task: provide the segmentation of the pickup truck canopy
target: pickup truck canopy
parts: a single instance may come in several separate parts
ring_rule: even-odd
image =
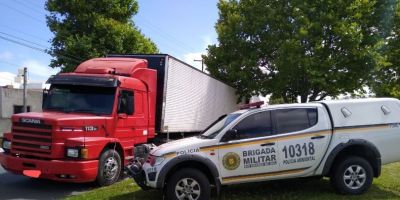
[[[400,123],[400,100],[393,98],[369,98],[367,99],[338,100],[330,101],[322,101],[321,103],[326,105],[329,109],[331,113],[332,117],[333,123],[334,128],[345,127],[359,126],[368,125],[374,125],[394,123]]]

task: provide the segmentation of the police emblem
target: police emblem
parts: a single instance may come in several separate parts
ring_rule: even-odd
[[[234,170],[238,168],[240,164],[240,158],[238,154],[231,152],[224,155],[222,160],[223,164],[224,167],[228,170]]]

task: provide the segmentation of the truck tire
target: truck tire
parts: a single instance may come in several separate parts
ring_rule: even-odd
[[[210,187],[210,183],[208,179],[205,174],[198,170],[189,168],[185,168],[177,171],[167,180],[166,187],[166,198],[169,200],[181,200],[185,199],[202,200],[206,200],[210,199],[211,188]],[[191,196],[192,198],[188,197]]]
[[[370,187],[372,183],[373,179],[373,170],[370,163],[366,159],[359,157],[354,156],[350,156],[340,161],[334,165],[333,172],[331,175],[331,181],[332,185],[338,193],[343,194],[353,195],[357,195],[365,193]]]
[[[121,158],[118,152],[112,149],[108,149],[103,152],[100,157],[98,169],[98,174],[96,179],[97,183],[101,186],[105,186],[110,185],[118,181],[121,173]]]

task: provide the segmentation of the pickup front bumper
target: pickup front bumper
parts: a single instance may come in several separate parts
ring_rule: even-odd
[[[98,168],[98,160],[84,161],[75,161],[53,160],[40,160],[17,157],[11,155],[7,153],[0,153],[0,163],[3,168],[13,173],[18,174],[23,174],[24,170],[36,170],[41,172],[39,178],[47,179],[66,182],[90,182],[95,180],[97,176]]]
[[[126,173],[134,179],[138,186],[140,186],[142,190],[148,190],[152,188],[148,186],[148,182],[145,171],[144,171],[141,163],[137,161],[136,161],[132,163],[125,168]]]

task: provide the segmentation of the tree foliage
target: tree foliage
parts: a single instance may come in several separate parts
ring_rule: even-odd
[[[238,89],[239,95],[247,97],[260,94],[264,95],[271,94],[277,99],[283,98],[285,102],[295,102],[299,96],[302,102],[320,100],[327,96],[336,96],[343,93],[350,93],[367,85],[375,78],[375,72],[387,64],[386,56],[380,52],[385,44],[381,34],[379,23],[387,1],[383,0],[370,1],[358,0],[351,1],[339,0],[284,0],[280,1],[270,0],[220,0],[218,4],[219,10],[219,19],[216,25],[219,44],[208,46],[208,53],[204,58],[209,71],[212,75],[229,83]]]
[[[383,40],[385,45],[383,45],[379,52],[385,56],[386,64],[378,68],[374,78],[370,84],[373,91],[377,96],[388,96],[393,97],[400,98],[400,30],[400,6],[397,0],[388,0],[380,5],[381,9],[380,16],[379,31],[380,29],[379,35]]]
[[[131,19],[138,11],[138,5],[136,0],[97,0],[93,1],[85,0],[48,0],[46,4],[46,9],[50,12],[47,16],[47,25],[54,34],[54,38],[51,40],[52,46],[48,51],[53,57],[50,67],[62,67],[63,71],[72,71],[81,62],[87,59],[95,57],[101,57],[111,53],[127,54],[132,53],[154,53],[158,52],[156,45],[142,34]]]

